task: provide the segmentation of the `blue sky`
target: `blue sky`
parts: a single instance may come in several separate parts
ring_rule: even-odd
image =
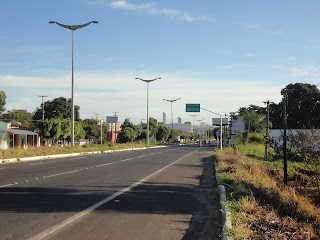
[[[41,105],[41,99],[37,95],[48,95],[47,101],[60,96],[71,98],[71,55],[72,31],[47,23],[51,20],[70,25],[82,24],[95,20],[100,22],[96,25],[92,24],[75,32],[75,103],[80,106],[80,115],[81,119],[94,117],[96,112],[108,117],[118,111],[121,122],[128,117],[135,123],[146,120],[146,84],[134,78],[138,77],[148,79],[159,77],[163,79],[150,83],[149,115],[162,122],[162,112],[167,112],[167,121],[171,121],[170,104],[162,99],[182,98],[174,104],[174,119],[181,117],[183,121],[192,121],[190,114],[185,112],[185,103],[199,103],[202,107],[218,113],[229,113],[252,104],[264,106],[263,101],[269,100],[277,103],[281,100],[280,90],[290,83],[302,82],[318,85],[320,72],[320,29],[317,25],[320,21],[320,1],[272,0],[265,1],[239,0],[222,1],[218,0],[172,0],[146,1],[130,0],[126,1],[106,0],[33,0],[25,1],[12,0],[0,2],[0,74],[1,90],[5,90],[7,97],[7,110],[18,109],[25,109],[31,112]],[[202,111],[197,118],[209,123],[214,115]]]

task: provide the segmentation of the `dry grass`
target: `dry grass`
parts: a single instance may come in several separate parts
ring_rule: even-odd
[[[302,195],[294,188],[289,186],[285,186],[282,182],[283,173],[281,169],[273,169],[268,165],[253,160],[245,156],[238,151],[230,150],[219,152],[219,167],[222,177],[222,181],[227,183],[226,187],[229,194],[229,199],[236,201],[240,201],[239,211],[234,211],[234,216],[233,223],[235,227],[235,235],[241,239],[293,239],[316,239],[320,237],[320,209],[316,207],[308,197]],[[250,201],[243,201],[243,196],[250,197]]]
[[[32,149],[12,149],[4,150],[0,151],[0,159],[18,158],[27,157],[40,156],[60,154],[73,153],[89,152],[98,151],[114,150],[118,149],[135,148],[141,148],[146,146],[145,144],[141,143],[127,143],[123,144],[119,144],[87,145],[83,146],[85,147],[76,146],[72,147],[68,146],[62,147],[56,146],[46,147],[48,146],[43,146]]]

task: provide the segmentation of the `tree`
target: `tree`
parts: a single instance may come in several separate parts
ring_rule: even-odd
[[[60,98],[56,98],[51,101],[46,101],[44,104],[45,119],[58,118],[63,119],[67,118],[70,119],[71,117],[71,99],[67,99],[63,97],[58,97]],[[38,107],[34,113],[33,118],[34,120],[38,120],[42,119],[42,103],[39,108]],[[75,106],[75,121],[79,121],[80,117],[79,113],[80,107],[76,105]]]
[[[85,138],[88,139],[93,139],[95,143],[99,140],[101,132],[100,130],[100,126],[96,124],[98,123],[97,122],[91,119],[86,119],[82,122],[83,126],[83,127],[86,133]]]
[[[173,139],[176,139],[181,133],[179,130],[175,129],[173,129]],[[172,139],[172,131],[170,131],[170,139]]]
[[[290,84],[281,90],[281,95],[287,94],[287,127],[290,129],[302,129],[304,126],[309,128],[311,127],[320,128],[320,92],[316,85],[313,85],[305,83],[296,83],[294,84]],[[278,104],[270,104],[270,117],[273,124],[274,128],[283,128],[283,119],[282,115],[283,103],[284,99]]]
[[[309,129],[298,129],[295,134],[289,134],[289,139],[294,148],[299,151],[302,157],[303,162],[304,166],[310,171],[309,177],[313,180],[311,182],[317,187],[318,193],[316,198],[319,204],[320,200],[320,150],[319,146],[320,138],[320,132],[314,128]]]
[[[65,141],[66,139],[69,143],[71,140],[71,123],[70,119],[63,119],[61,122],[61,133],[59,139]]]
[[[122,127],[123,129],[127,127],[129,127],[133,129],[134,128],[134,124],[130,122],[130,121],[127,117],[121,125],[121,129]]]
[[[155,136],[158,130],[158,124],[156,119],[150,117],[149,120],[149,134],[150,138],[151,136]]]
[[[74,137],[76,141],[78,141],[85,138],[86,134],[85,130],[83,128],[81,123],[77,121],[76,123],[75,121],[74,134],[75,134]]]
[[[266,116],[263,114],[255,112],[257,111],[245,109],[240,112],[242,113],[238,115],[241,117],[242,117],[245,123],[245,127],[247,130],[246,138],[246,142],[250,141],[249,140],[249,134],[250,132],[254,132],[263,133],[264,130],[265,132],[266,126]]]
[[[4,91],[0,91],[0,115],[5,111],[6,97],[5,93]]]
[[[52,118],[54,119],[45,119],[45,121],[37,121],[36,127],[40,130],[39,135],[44,138],[48,139],[57,140],[60,138],[61,130],[61,121],[60,119],[56,119]]]
[[[170,128],[164,125],[159,125],[158,130],[156,135],[156,139],[159,141],[167,141],[167,140],[170,135]]]
[[[33,125],[32,118],[32,113],[31,113],[26,110],[17,110],[13,109],[15,110],[9,111],[1,116],[5,119],[13,119],[19,122],[24,125],[27,125],[31,126]]]
[[[121,131],[119,133],[119,139],[121,143],[129,142],[133,142],[136,138],[136,134],[135,130],[129,127],[128,127],[121,129]]]

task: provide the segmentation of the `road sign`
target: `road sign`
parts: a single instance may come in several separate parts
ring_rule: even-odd
[[[200,104],[186,104],[186,112],[200,112]]]
[[[215,126],[220,126],[221,122],[221,119],[219,118],[212,118],[212,125]],[[228,118],[222,118],[222,124],[223,126],[228,125]]]
[[[216,136],[219,137],[220,136],[220,132],[218,131],[216,131]]]
[[[118,117],[116,116],[107,116],[107,120],[106,118],[107,122],[108,123],[117,123],[118,121]]]

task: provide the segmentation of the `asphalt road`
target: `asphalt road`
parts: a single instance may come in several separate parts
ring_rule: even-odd
[[[163,232],[163,236],[158,239],[180,239],[188,235],[192,237],[191,224],[195,209],[183,207],[188,196],[190,201],[196,201],[192,186],[199,186],[199,180],[203,172],[203,158],[200,158],[199,152],[207,156],[212,153],[199,149],[195,146],[182,146],[180,147],[173,147],[141,150],[73,157],[3,164],[0,165],[0,239],[42,239],[46,237],[53,239],[157,239],[149,233]],[[178,231],[168,231],[167,228],[175,230],[165,222],[171,222],[170,215],[174,215]],[[177,207],[170,207],[170,201],[174,202]],[[184,166],[182,161],[191,161]],[[154,220],[154,224],[148,225],[152,219]],[[134,224],[127,226],[123,222],[130,223]],[[204,209],[202,215],[208,215]],[[197,163],[191,162],[198,158]],[[147,203],[141,200],[148,199]],[[130,221],[124,221],[130,217]],[[164,230],[160,231],[157,226]],[[159,182],[161,175],[163,179]],[[147,233],[143,230],[147,229]]]

